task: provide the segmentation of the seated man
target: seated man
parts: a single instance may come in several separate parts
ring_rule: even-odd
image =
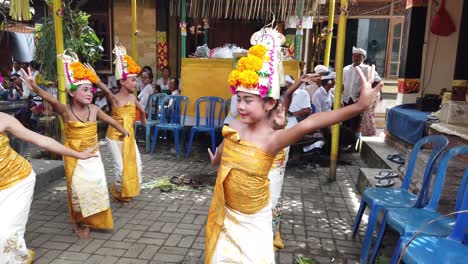
[[[306,118],[312,113],[311,109],[310,96],[305,90],[301,89],[297,89],[293,94],[291,104],[289,108],[287,117],[288,123],[293,122],[290,124],[295,124],[301,121]],[[294,79],[290,76],[286,74],[285,78],[287,89],[294,83]]]
[[[314,93],[312,100],[312,104],[313,104],[315,108],[315,112],[324,112],[331,111],[333,103],[333,98],[331,94],[331,90],[335,85],[335,72],[330,72],[329,74],[321,77],[321,85],[319,89]]]
[[[309,83],[309,85],[305,86],[303,89],[308,93],[311,100],[313,99],[313,96],[316,91],[320,88],[321,82],[321,76],[327,75],[329,72],[330,71],[326,66],[322,65],[317,65],[314,69],[314,74],[315,72],[316,76],[315,80]]]

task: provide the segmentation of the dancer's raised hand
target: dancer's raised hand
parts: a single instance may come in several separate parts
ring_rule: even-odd
[[[374,88],[372,88],[372,83],[374,82],[375,70],[375,65],[372,65],[372,67],[368,72],[368,74],[367,79],[362,70],[359,66],[355,67],[355,68],[358,73],[361,80],[361,88],[360,95],[358,103],[363,109],[365,109],[369,108],[372,104],[377,95],[383,87],[383,83],[381,82]]]

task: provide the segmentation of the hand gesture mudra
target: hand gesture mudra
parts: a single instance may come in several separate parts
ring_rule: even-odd
[[[372,104],[378,93],[379,93],[383,86],[383,82],[381,82],[374,88],[372,88],[372,83],[374,82],[375,70],[375,65],[372,65],[371,71],[370,69],[367,74],[367,79],[362,70],[359,66],[355,67],[355,68],[358,73],[361,80],[361,86],[360,97],[358,103],[365,109],[369,108]]]

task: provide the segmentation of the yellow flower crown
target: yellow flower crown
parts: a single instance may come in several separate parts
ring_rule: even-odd
[[[265,62],[269,62],[270,58],[266,56],[267,48],[261,44],[258,44],[251,47],[248,52],[248,56],[240,58],[237,64],[237,69],[233,70],[228,77],[228,81],[231,87],[231,92],[236,93],[238,87],[255,91],[263,98],[270,95],[271,90],[268,84],[259,84],[260,77],[268,78],[271,72],[262,71]]]
[[[68,50],[66,52],[70,53],[70,55],[63,54],[58,56],[62,59],[64,68],[66,80],[66,85],[67,89],[74,91],[78,88],[79,85],[84,84],[93,84],[97,83],[99,79],[95,73],[86,67],[78,60],[78,56],[74,53]]]

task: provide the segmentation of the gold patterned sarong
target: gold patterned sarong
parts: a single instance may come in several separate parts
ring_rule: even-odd
[[[120,149],[120,146],[111,146],[111,151],[112,155],[118,155],[120,154],[115,152],[120,152],[121,159],[114,156],[114,162],[122,160],[122,166],[118,166],[116,174],[120,177],[121,186],[116,186],[115,182],[110,186],[111,194],[117,199],[123,201],[130,201],[132,197],[138,196],[140,193],[140,176],[139,174],[140,170],[137,164],[137,149],[134,137],[134,132],[133,125],[135,118],[135,114],[136,110],[135,105],[129,103],[123,107],[112,107],[112,118],[121,123],[124,128],[131,134],[127,137],[123,137],[123,134],[115,128],[110,125],[107,132],[107,138],[117,142],[121,141],[123,146],[120,151],[115,151],[112,149],[116,148]],[[109,141],[109,144],[115,144],[116,142]]]
[[[0,133],[0,230],[0,263],[16,263],[27,264],[32,263],[34,256],[34,252],[26,247],[24,237],[35,185],[35,174],[29,162],[10,147],[9,141],[6,133]]]
[[[68,196],[69,212],[70,220],[73,222],[99,229],[113,229],[113,221],[108,194],[104,168],[101,157],[93,157],[86,160],[80,160],[67,156],[63,156],[64,161]],[[65,146],[76,151],[83,151],[98,144],[97,133],[97,122],[88,122],[84,123],[76,121],[70,121],[65,124]]]
[[[271,226],[271,220],[270,195],[268,173],[272,165],[274,158],[270,155],[262,151],[252,144],[241,140],[237,131],[225,126],[223,130],[224,141],[223,152],[218,172],[217,179],[211,204],[209,211],[206,230],[206,248],[205,263],[220,263],[234,259],[241,260],[241,263],[274,263],[273,244],[273,236]],[[258,244],[254,247],[252,243]]]

